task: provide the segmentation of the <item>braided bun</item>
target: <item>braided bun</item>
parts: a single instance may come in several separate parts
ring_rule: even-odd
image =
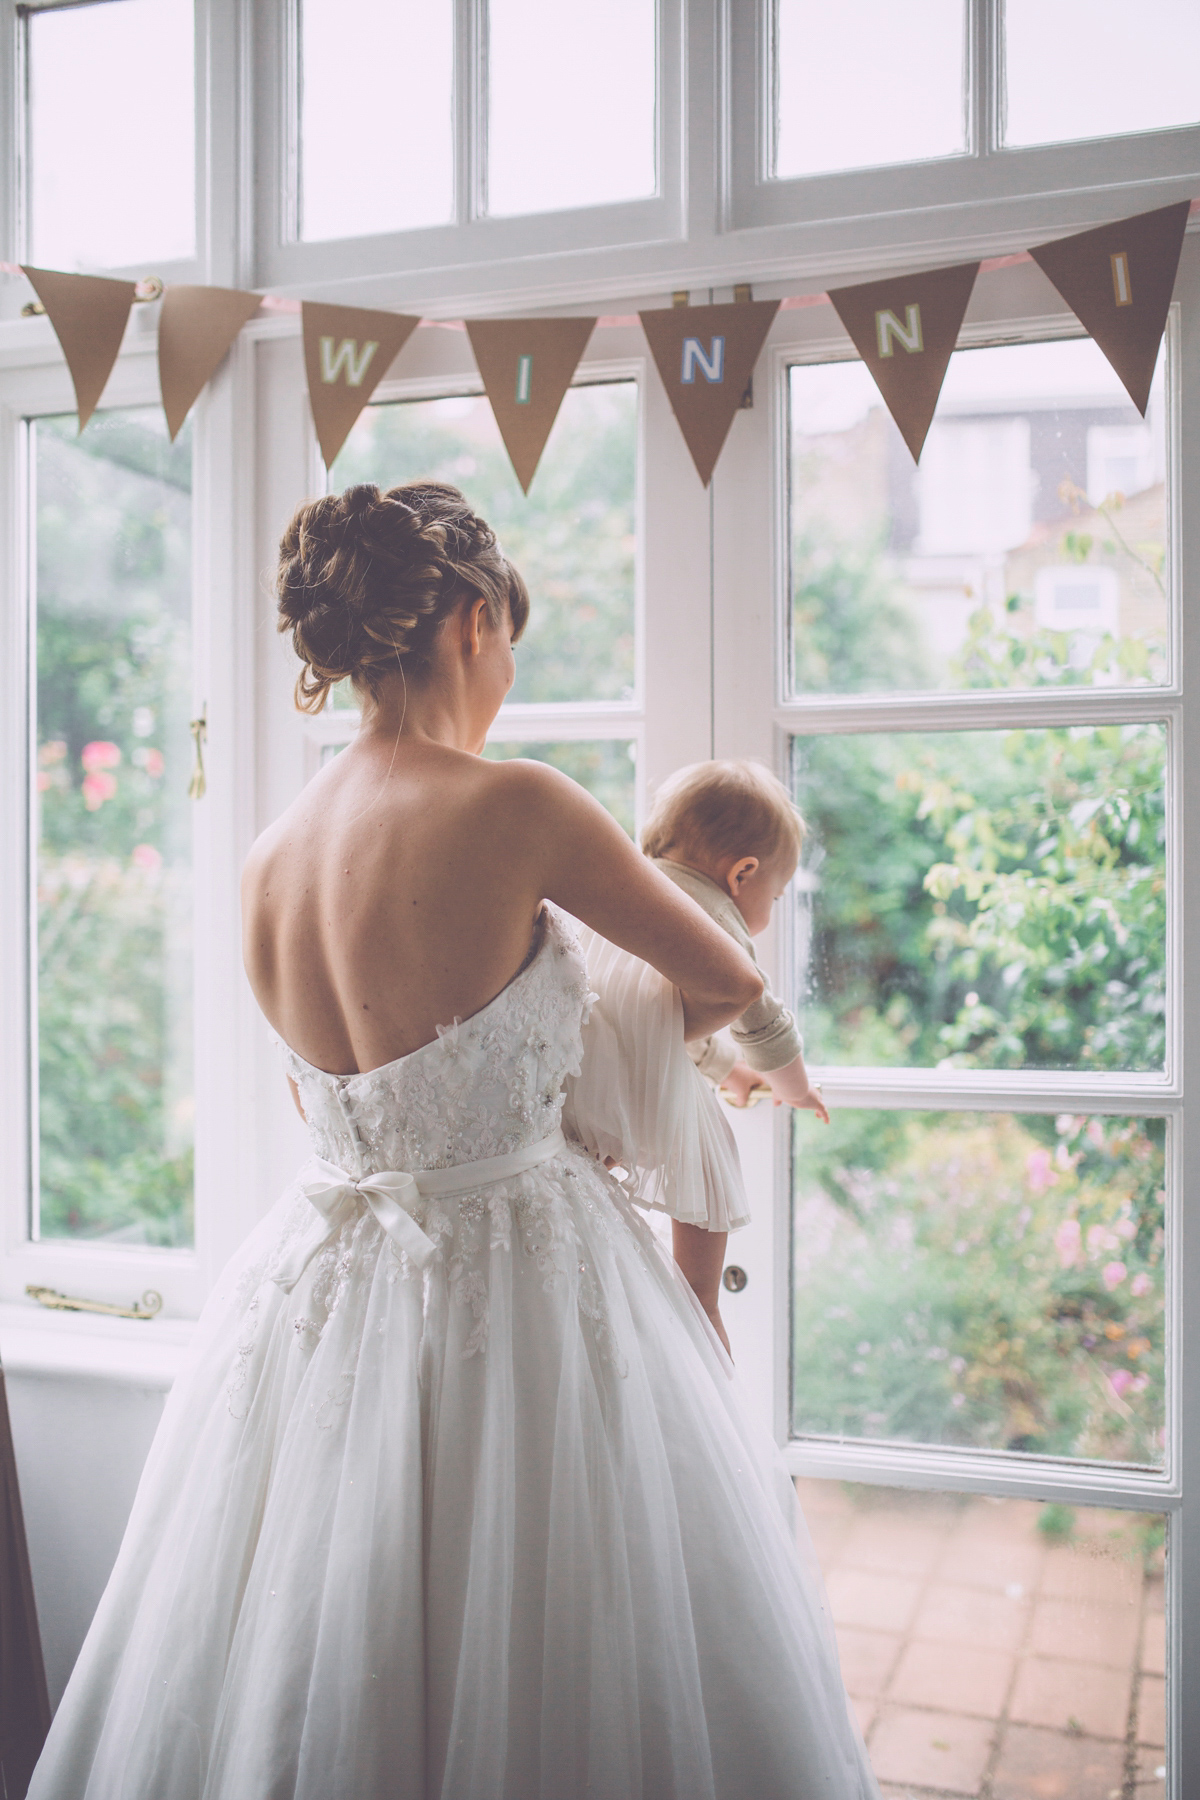
[[[466,598],[483,598],[493,627],[501,625],[508,606],[516,638],[526,625],[530,601],[522,578],[500,549],[495,534],[453,485],[415,481],[385,491],[366,483],[300,506],[283,536],[276,587],[279,631],[291,631],[293,645],[304,666],[295,685],[298,709],[319,713],[333,684],[349,678],[359,690],[375,696],[382,678],[399,668],[419,681],[431,669],[434,641],[443,623]]]

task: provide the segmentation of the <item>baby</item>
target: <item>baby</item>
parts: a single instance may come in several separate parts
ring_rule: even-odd
[[[774,906],[795,872],[807,828],[782,783],[764,767],[755,763],[710,761],[683,768],[661,786],[642,834],[642,849],[660,869],[702,907],[755,960],[752,939],[768,927]],[[765,986],[763,993],[730,1028],[732,1043],[721,1033],[687,1046],[701,1072],[743,1106],[762,1077],[776,1101],[813,1111],[824,1124],[829,1117],[819,1090],[811,1084],[804,1062],[802,1041],[791,1012]]]

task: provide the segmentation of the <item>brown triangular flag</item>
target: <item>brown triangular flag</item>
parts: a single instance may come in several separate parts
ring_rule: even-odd
[[[242,326],[253,316],[262,301],[259,294],[217,287],[184,285],[168,287],[162,302],[158,335],[158,358],[161,396],[172,443],[200,391],[221,362]]]
[[[42,303],[59,340],[75,387],[80,433],[93,414],[119,352],[135,292],[135,282],[46,270],[21,266]]]
[[[776,300],[651,310],[639,315],[660,375],[702,483],[707,486],[780,303]]]
[[[1184,201],[1033,248],[1030,253],[1105,355],[1144,417],[1175,279],[1191,201]]]
[[[467,332],[493,413],[522,490],[527,493],[548,437],[596,321],[594,317],[467,320]]]
[[[310,401],[319,444],[326,467],[331,467],[357,417],[420,320],[414,316],[305,301],[301,308],[305,359]]]
[[[908,276],[894,277],[829,292],[828,297],[872,376],[915,462],[920,456],[980,265],[975,262]]]

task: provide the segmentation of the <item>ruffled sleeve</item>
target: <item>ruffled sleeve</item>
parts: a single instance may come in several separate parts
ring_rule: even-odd
[[[683,1008],[679,992],[654,969],[585,928],[581,933],[590,987],[597,996],[584,1030],[581,1072],[567,1079],[563,1129],[601,1160],[609,1157],[630,1171],[633,1197],[643,1205],[664,1211],[677,1220],[715,1231],[737,1230],[750,1218],[735,1141],[715,1094],[688,1056],[683,1033]]]

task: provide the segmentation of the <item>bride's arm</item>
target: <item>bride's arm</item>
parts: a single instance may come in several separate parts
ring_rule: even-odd
[[[599,803],[573,781],[543,763],[511,762],[505,764],[515,850],[538,883],[538,894],[560,906],[614,944],[652,965],[682,993],[686,1037],[704,1037],[738,1017],[762,992],[762,979],[749,956],[686,895],[656,870]]]

